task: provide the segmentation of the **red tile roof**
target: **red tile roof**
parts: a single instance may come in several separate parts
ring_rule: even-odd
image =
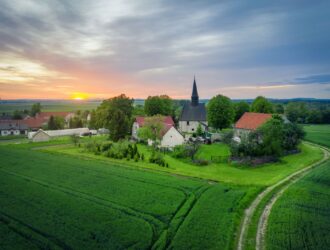
[[[255,130],[262,125],[268,120],[272,118],[272,114],[259,113],[247,112],[245,113],[244,113],[242,117],[236,122],[235,127],[236,128],[240,129]]]
[[[164,131],[162,131],[163,136],[169,129],[175,125],[173,120],[171,116],[165,116],[163,117],[164,127]],[[146,118],[148,117],[143,117],[139,116],[141,117],[136,117],[136,122],[138,123],[139,127],[143,127],[143,126],[145,122],[145,118]]]
[[[43,124],[47,123],[47,119],[41,118],[37,118],[31,117],[29,118],[23,120],[23,121],[30,129],[34,129],[41,128]]]
[[[37,118],[49,119],[51,117],[49,116],[54,116],[54,117],[56,116],[65,118],[67,115],[72,114],[74,113],[71,112],[41,112],[37,114],[36,117]]]

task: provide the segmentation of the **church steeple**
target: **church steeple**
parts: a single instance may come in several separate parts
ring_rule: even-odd
[[[199,102],[199,98],[197,88],[195,77],[194,75],[193,89],[192,92],[191,100],[191,104],[194,106],[198,106]]]

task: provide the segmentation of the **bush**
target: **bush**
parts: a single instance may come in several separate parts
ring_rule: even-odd
[[[231,143],[234,135],[234,131],[230,130],[232,131],[224,132],[222,139],[223,142],[228,145]]]
[[[195,159],[193,162],[197,165],[201,166],[205,166],[209,164],[209,162],[207,160],[203,159]]]
[[[165,167],[166,165],[163,155],[161,153],[154,151],[153,151],[149,159],[149,162],[152,163],[159,164],[157,165]]]

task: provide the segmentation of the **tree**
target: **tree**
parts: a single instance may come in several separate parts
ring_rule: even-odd
[[[171,98],[169,96],[165,95],[161,95],[159,96],[149,96],[145,101],[144,108],[145,112],[148,116],[161,115],[168,116],[168,115],[172,116],[173,114],[173,102]]]
[[[34,103],[31,108],[30,115],[31,113],[31,116],[35,117],[36,114],[41,112],[41,104],[39,103]]]
[[[129,98],[124,94],[120,95],[103,101],[99,107],[94,111],[92,111],[91,116],[90,127],[97,129],[100,128],[105,128],[109,129],[109,136],[112,141],[117,141],[126,137],[130,132],[132,121],[133,104],[134,100]]]
[[[22,117],[22,112],[18,110],[15,110],[13,113],[12,119],[19,120],[20,120],[24,117]]]
[[[55,130],[56,128],[56,124],[54,116],[50,116],[50,118],[48,122],[48,129],[51,130]]]
[[[238,121],[245,112],[249,112],[250,108],[249,104],[247,102],[241,101],[239,102],[234,104],[235,112],[235,121]]]
[[[139,137],[140,138],[146,140],[150,139],[154,141],[155,142],[157,142],[157,140],[161,140],[162,136],[162,134],[165,128],[164,123],[164,117],[159,115],[151,117],[149,117],[145,118],[144,124],[142,128],[140,128],[138,133]]]
[[[266,98],[262,96],[258,96],[253,102],[251,106],[251,110],[252,112],[263,113],[273,113],[273,109],[272,105]]]
[[[285,112],[288,119],[292,122],[305,123],[306,121],[307,116],[308,112],[306,108],[305,103],[295,102],[289,102],[287,106]]]
[[[200,122],[197,127],[196,134],[198,136],[202,136],[203,135],[203,131]]]
[[[69,124],[69,128],[82,128],[83,126],[83,122],[81,118],[76,115],[77,116],[75,116],[71,118],[70,117]]]
[[[234,119],[235,113],[233,105],[231,101],[228,97],[221,95],[217,95],[210,100],[207,106],[207,117],[209,126],[210,126],[216,129],[221,129],[229,127],[232,123]]]
[[[292,150],[296,149],[299,144],[304,137],[305,135],[305,131],[304,133],[303,128],[295,123],[285,123],[283,129],[283,135],[282,145],[285,150]]]
[[[261,133],[262,146],[264,155],[273,155],[278,156],[282,155],[283,151],[282,142],[283,142],[284,134],[284,122],[282,118],[278,115],[273,115],[273,118],[269,120],[257,130]]]
[[[65,121],[64,123],[64,119],[65,118],[56,116],[54,117],[55,116],[50,116],[50,118],[48,122],[47,127],[50,130],[54,130],[63,129],[64,127]]]
[[[144,106],[140,104],[138,104],[134,106],[133,112],[133,116],[145,116],[145,113]]]
[[[282,104],[276,104],[274,107],[274,109],[275,113],[279,114],[283,114],[284,112],[284,108]]]

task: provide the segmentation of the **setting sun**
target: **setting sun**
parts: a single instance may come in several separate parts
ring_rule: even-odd
[[[84,93],[73,93],[71,97],[71,99],[79,101],[84,100],[86,100],[88,97],[88,95]]]

